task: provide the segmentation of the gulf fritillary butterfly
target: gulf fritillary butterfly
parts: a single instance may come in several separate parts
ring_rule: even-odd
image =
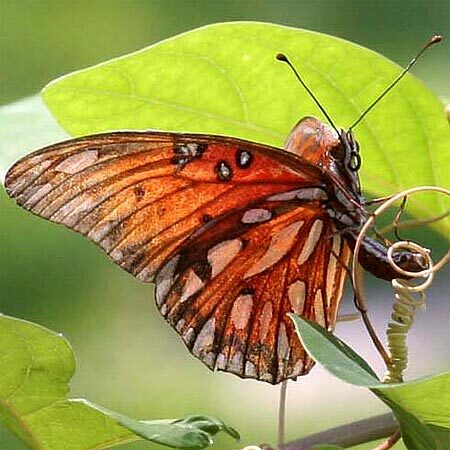
[[[361,193],[358,172],[360,165],[359,147],[351,131],[337,130],[310,116],[299,121],[287,139],[284,150],[230,137],[159,132],[113,132],[74,139],[45,148],[23,158],[8,171],[5,182],[7,192],[21,206],[42,217],[64,225],[86,236],[98,245],[120,266],[142,281],[156,283],[156,303],[162,315],[179,334],[191,352],[210,368],[230,372],[244,378],[253,378],[274,384],[306,374],[314,364],[302,347],[286,314],[292,312],[314,321],[331,331],[334,327],[354,238],[368,215]],[[363,243],[360,261],[365,268],[381,278],[390,279],[396,276],[386,259],[386,248],[367,237]],[[417,254],[404,252],[397,255],[397,264],[410,270],[423,269]]]

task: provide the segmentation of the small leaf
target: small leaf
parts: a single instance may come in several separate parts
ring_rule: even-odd
[[[296,331],[303,345],[312,357],[316,361],[338,378],[349,383],[361,386],[366,386],[375,385],[379,383],[377,376],[370,366],[355,352],[342,341],[328,332],[318,324],[293,314],[288,314],[294,323]]]
[[[300,118],[309,115],[324,118],[308,94],[300,87],[288,67],[274,58],[278,52],[286,53],[338,126],[348,127],[400,72],[400,67],[374,52],[344,40],[314,32],[265,23],[241,22],[216,24],[190,31],[136,52],[66,76],[49,84],[43,91],[44,100],[60,124],[73,135],[81,135],[116,129],[155,129],[228,135],[282,147],[287,135]],[[450,160],[448,156],[450,133],[442,102],[419,81],[408,74],[357,127],[356,134],[361,147],[363,162],[361,177],[365,192],[375,196],[385,196],[416,185],[431,185],[450,186]],[[437,196],[416,199],[409,209],[411,213],[423,217],[445,213],[445,203]],[[437,222],[434,226],[445,234],[449,233],[443,222]]]
[[[237,440],[240,439],[239,433],[234,429],[225,425],[223,421],[210,416],[198,415],[189,416],[185,419],[173,420],[162,420],[138,421],[122,414],[114,412],[91,402],[86,402],[92,407],[97,409],[115,420],[120,424],[139,436],[145,439],[164,445],[176,448],[201,449],[208,447],[213,444],[213,436],[222,430]]]

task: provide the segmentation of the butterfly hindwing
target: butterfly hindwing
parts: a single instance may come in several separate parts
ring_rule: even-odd
[[[313,364],[300,344],[287,313],[292,312],[315,321],[330,330],[334,328],[338,306],[346,273],[343,265],[348,262],[349,252],[347,246],[334,230],[330,219],[323,211],[320,201],[311,201],[284,211],[280,208],[281,201],[269,201],[250,210],[237,211],[222,221],[227,223],[216,223],[213,231],[206,230],[169,261],[156,277],[158,305],[162,313],[182,337],[188,348],[210,368],[232,372],[240,376],[275,383],[307,373]],[[242,225],[251,215],[261,220]]]

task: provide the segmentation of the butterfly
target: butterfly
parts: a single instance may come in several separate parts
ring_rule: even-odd
[[[274,384],[308,373],[314,363],[300,343],[287,314],[291,312],[316,322],[331,332],[334,328],[349,261],[358,233],[370,214],[362,196],[358,172],[362,162],[352,129],[401,79],[427,48],[443,39],[434,35],[406,68],[365,111],[347,131],[339,130],[284,54],[277,55],[277,59],[286,62],[328,120],[329,125],[309,115],[300,120],[289,135],[283,149],[231,137],[151,131],[143,132],[113,132],[83,137],[56,144],[28,155],[10,168],[5,179],[6,192],[21,206],[40,216],[81,233],[99,246],[121,267],[142,281],[156,283],[156,304],[164,318],[178,333],[190,351],[208,367]],[[399,276],[387,261],[387,250],[384,244],[365,236],[357,262],[377,277],[389,280]],[[394,255],[394,262],[406,271],[422,271],[426,266],[421,254],[404,250]]]
[[[56,144],[26,156],[8,171],[5,182],[6,191],[22,207],[50,221],[62,224],[84,235],[99,246],[121,267],[142,281],[156,283],[156,305],[167,321],[179,334],[190,351],[208,367],[275,384],[307,373],[314,364],[297,338],[287,313],[292,312],[314,321],[330,331],[334,328],[354,238],[367,216],[358,176],[360,164],[359,147],[351,132],[337,131],[314,117],[305,117],[295,126],[282,149],[229,137],[158,132],[115,132],[83,137]],[[390,279],[396,275],[386,260],[386,247],[367,237],[363,242],[360,262],[378,277]],[[404,251],[398,255],[398,264],[414,266],[416,255]]]

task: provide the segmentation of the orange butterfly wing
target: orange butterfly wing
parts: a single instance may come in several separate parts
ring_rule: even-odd
[[[77,139],[52,146],[32,154],[20,161],[8,172],[5,183],[7,191],[21,206],[49,220],[63,224],[85,235],[100,246],[122,267],[144,281],[156,281],[158,305],[163,314],[182,336],[191,351],[209,366],[274,383],[306,373],[312,365],[295,336],[285,313],[293,310],[333,329],[345,273],[332,254],[334,226],[322,207],[325,186],[322,172],[305,160],[281,150],[236,139],[221,137],[164,133],[119,132]],[[347,262],[349,250],[336,236],[334,253]],[[304,262],[300,263],[305,248],[310,250]],[[318,224],[321,224],[320,239],[315,240]]]
[[[334,327],[346,272],[337,259],[346,264],[349,256],[348,246],[334,230],[329,217],[322,212],[320,202],[309,202],[278,215],[276,202],[268,201],[254,209],[237,211],[225,219],[236,225],[252,215],[261,219],[258,225],[234,232],[220,233],[223,223],[214,224],[216,228],[192,241],[179,253],[169,260],[156,278],[157,289],[156,294],[158,306],[168,321],[179,333],[191,352],[211,368],[234,373],[242,377],[254,378],[274,384],[307,373],[313,364],[299,342],[287,313],[293,312],[317,322],[331,331]],[[271,219],[262,211],[272,211],[276,215]]]
[[[283,190],[289,190],[298,185],[321,184],[320,173],[315,168],[300,160],[291,160],[284,152],[268,147],[234,139],[163,133],[129,133],[125,132],[100,135],[77,139],[52,146],[28,156],[12,167],[6,177],[5,185],[9,195],[16,198],[20,205],[40,216],[65,225],[85,235],[100,246],[122,267],[145,281],[151,281],[157,269],[171,253],[208,220],[225,213],[246,201],[264,197]],[[220,162],[227,163],[232,171],[229,181],[219,179]],[[236,158],[246,148],[251,160],[249,165],[238,166]],[[195,148],[202,149],[195,156]],[[183,152],[192,151],[185,157]]]

